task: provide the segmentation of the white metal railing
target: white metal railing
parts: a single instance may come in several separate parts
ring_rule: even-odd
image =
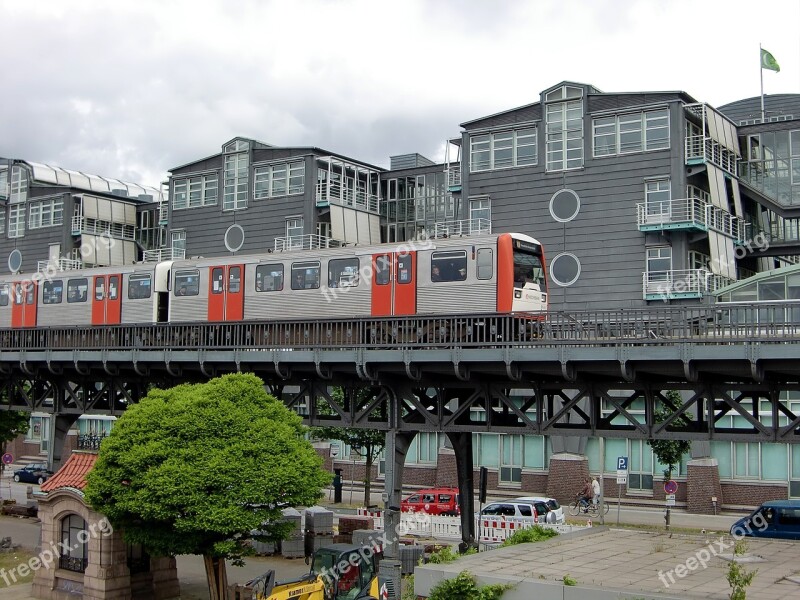
[[[135,241],[135,226],[126,224],[114,223],[81,216],[74,216],[71,221],[71,230],[73,235],[83,234],[100,235],[107,235],[113,238],[127,240]]]
[[[59,271],[76,270],[83,268],[83,261],[76,259],[60,258],[56,260],[37,261],[37,272]]]
[[[686,160],[695,159],[699,158],[712,163],[718,166],[732,175],[737,176],[737,158],[735,154],[711,138],[701,135],[687,137],[685,143]]]
[[[480,218],[478,219],[468,219],[440,222],[435,223],[434,238],[439,238],[491,234],[491,220]]]
[[[317,182],[316,189],[316,201],[318,205],[323,204],[332,204],[359,209],[378,214],[379,210],[379,197],[375,195],[370,194],[363,190],[357,190],[348,187],[344,187],[338,183],[329,183],[325,181]]]
[[[329,237],[316,234],[308,234],[299,236],[285,236],[275,238],[274,245],[274,251],[279,252],[290,250],[330,248],[345,246],[344,242]]]
[[[159,223],[166,223],[168,220],[168,202],[163,202],[159,204]]]
[[[747,237],[747,223],[740,218],[728,212],[698,198],[681,199],[637,204],[637,221],[639,226],[658,225],[665,225],[681,223],[692,223],[704,229],[711,229],[733,238],[739,242],[743,242]]]
[[[170,247],[172,248],[163,248],[151,250],[145,250],[143,253],[143,262],[158,262],[174,260],[180,260],[185,258],[185,248]]]
[[[461,178],[461,168],[459,164],[454,164],[449,166],[446,170],[447,176],[447,183],[448,187],[452,187],[461,186],[462,183]]]
[[[704,269],[689,269],[685,270],[652,271],[643,273],[643,289],[644,299],[655,297],[662,297],[666,299],[681,296],[697,296],[712,292],[734,282],[732,280]]]

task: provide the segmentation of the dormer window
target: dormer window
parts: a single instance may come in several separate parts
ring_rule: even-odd
[[[226,144],[223,148],[223,153],[239,152],[248,151],[250,146],[248,141],[238,139]]]

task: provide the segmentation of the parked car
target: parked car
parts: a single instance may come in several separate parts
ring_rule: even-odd
[[[480,517],[490,516],[513,517],[520,518],[525,517],[529,519],[533,519],[538,523],[538,510],[535,512],[534,505],[530,502],[521,502],[517,500],[493,502],[484,507],[480,512]],[[543,517],[547,511],[545,506],[543,506]]]
[[[521,497],[514,500],[516,502],[530,502],[536,507],[537,515],[544,518],[544,522],[552,524],[563,524],[565,520],[563,508],[557,500],[553,498],[532,496],[530,497]]]
[[[800,500],[774,500],[765,502],[751,514],[736,521],[731,528],[730,533],[736,537],[746,536],[751,537],[763,537],[793,540],[800,540]]]
[[[405,498],[401,503],[401,512],[422,512],[433,515],[437,515],[456,516],[460,514],[459,497],[457,488],[435,488],[431,489],[424,489]]]
[[[53,471],[49,470],[46,464],[30,464],[20,469],[14,471],[13,478],[15,482],[36,483],[40,485],[53,475]]]

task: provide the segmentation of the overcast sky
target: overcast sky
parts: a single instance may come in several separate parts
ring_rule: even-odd
[[[0,0],[0,48],[3,59],[0,105],[0,156],[29,160],[150,185],[164,181],[170,168],[219,152],[223,142],[239,135],[276,145],[296,146],[313,145],[387,168],[390,155],[418,152],[434,160],[442,160],[445,139],[457,135],[463,122],[537,101],[542,90],[564,80],[589,83],[606,92],[680,90],[715,106],[760,94],[759,43],[773,54],[781,66],[780,74],[764,70],[764,93],[800,93],[800,0],[393,0]]]

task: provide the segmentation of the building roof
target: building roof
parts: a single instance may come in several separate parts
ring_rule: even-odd
[[[86,476],[93,467],[97,459],[97,454],[93,453],[74,452],[60,469],[50,478],[42,484],[40,488],[42,492],[48,492],[63,488],[71,488],[81,490],[86,487]]]

